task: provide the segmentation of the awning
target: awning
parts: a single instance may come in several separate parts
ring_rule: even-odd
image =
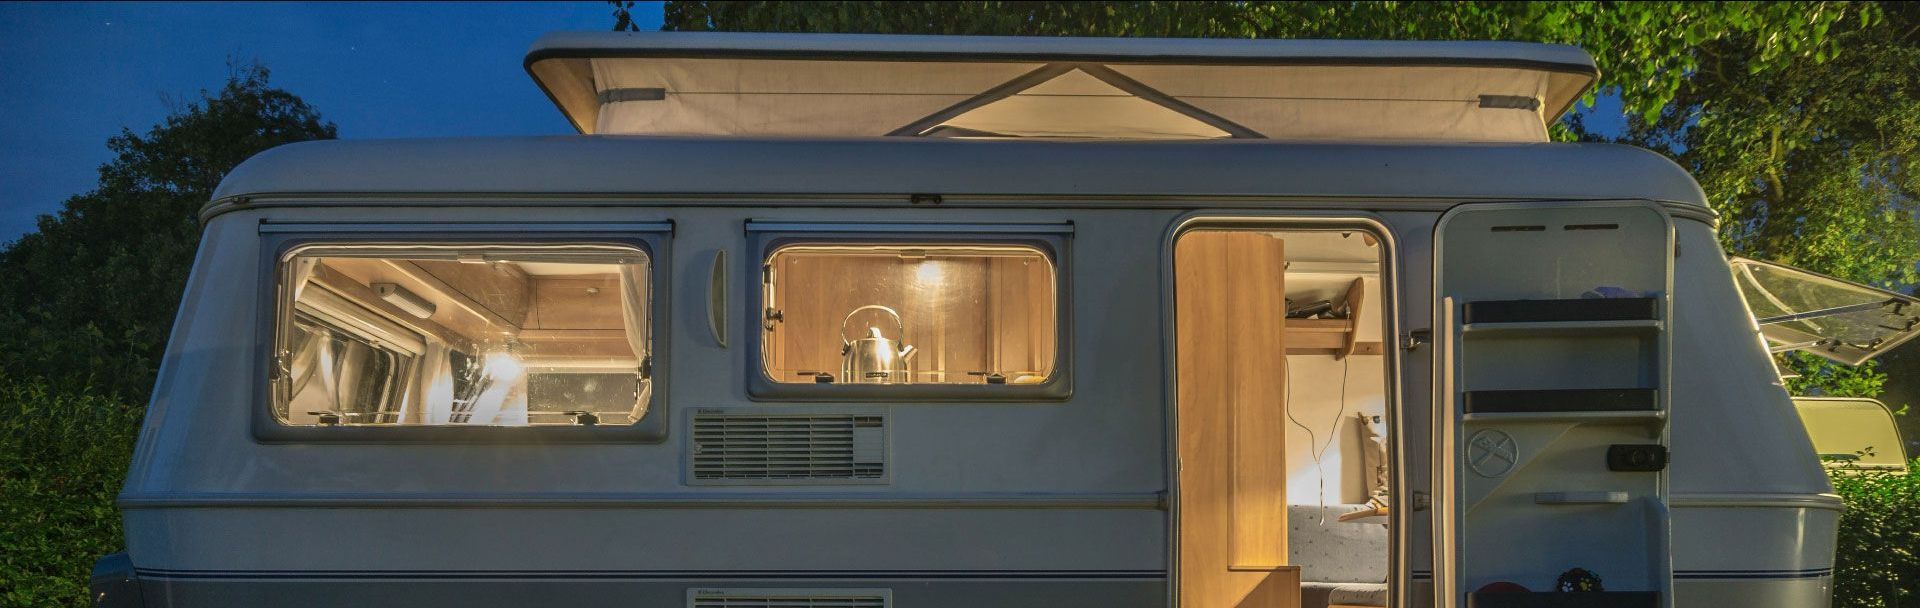
[[[1572,47],[1518,43],[977,37],[662,33],[559,34],[542,40],[528,55],[528,70],[583,133],[732,136],[889,136],[1165,139],[1252,138],[1355,141],[1547,141],[1547,127],[1585,91],[1597,76],[1589,56]]]
[[[1749,309],[1773,352],[1802,351],[1850,365],[1858,365],[1920,334],[1920,299],[1783,265],[1737,257],[1731,259],[1735,280]]]

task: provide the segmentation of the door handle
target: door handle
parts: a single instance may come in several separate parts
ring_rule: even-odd
[[[1539,492],[1534,494],[1535,504],[1550,505],[1585,505],[1624,504],[1628,502],[1630,497],[1629,493],[1624,491],[1573,491],[1571,492]]]

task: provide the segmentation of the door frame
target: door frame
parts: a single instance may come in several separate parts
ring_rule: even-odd
[[[1402,426],[1402,356],[1400,299],[1406,297],[1400,279],[1403,261],[1396,236],[1386,220],[1371,212],[1275,209],[1256,211],[1234,210],[1197,210],[1176,217],[1162,239],[1159,270],[1163,375],[1162,409],[1164,434],[1163,473],[1167,484],[1165,529],[1167,574],[1167,607],[1179,608],[1179,560],[1178,387],[1174,247],[1181,235],[1196,229],[1227,229],[1293,231],[1351,231],[1368,233],[1380,243],[1382,256],[1380,272],[1382,319],[1384,402],[1388,431],[1389,495],[1393,505],[1412,505],[1413,492],[1403,481],[1407,454]],[[1409,604],[1410,572],[1408,510],[1395,507],[1389,515],[1389,547],[1388,606],[1406,608]]]

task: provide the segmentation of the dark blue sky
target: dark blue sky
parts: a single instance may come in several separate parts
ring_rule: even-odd
[[[36,216],[56,211],[66,198],[92,189],[99,165],[111,159],[104,142],[124,127],[143,133],[170,113],[170,108],[224,83],[230,61],[259,61],[271,70],[273,83],[303,97],[338,126],[342,138],[369,138],[573,133],[572,129],[525,75],[520,62],[527,47],[542,33],[559,30],[602,30],[611,28],[610,7],[603,2],[580,0],[571,2],[349,3],[0,3],[0,244],[34,229]],[[634,12],[642,30],[659,28],[660,2],[641,2]],[[1618,124],[1618,104],[1604,100],[1589,125]]]
[[[169,99],[185,102],[224,83],[230,58],[266,64],[275,84],[303,97],[337,125],[343,138],[573,133],[572,129],[522,70],[521,59],[533,39],[552,30],[608,30],[613,23],[607,3],[582,0],[562,3],[177,3],[0,4],[0,243],[32,230],[36,216],[56,211],[67,197],[93,189],[99,165],[111,159],[104,142],[125,127],[143,133],[169,113]],[[642,29],[658,29],[661,10],[658,2],[635,7]]]

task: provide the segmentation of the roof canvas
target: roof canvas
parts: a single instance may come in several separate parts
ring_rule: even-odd
[[[1589,56],[1574,47],[1522,43],[1066,38],[605,32],[555,34],[538,41],[527,57],[527,69],[580,131],[590,134],[811,137],[826,136],[1015,137],[1130,139],[1211,139],[1242,138],[1353,141],[1547,141],[1547,127],[1591,85],[1597,73]]]

